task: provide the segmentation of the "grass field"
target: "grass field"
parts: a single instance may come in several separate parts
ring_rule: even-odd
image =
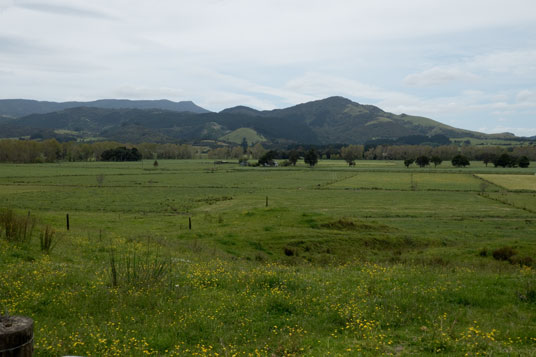
[[[503,187],[509,190],[523,190],[536,191],[536,174],[528,175],[510,175],[488,174],[482,174],[477,176],[491,182],[496,185]]]
[[[405,168],[401,162],[365,161],[350,169],[343,161],[321,161],[313,170],[305,166],[269,168],[241,167],[235,164],[214,165],[211,160],[161,160],[156,170],[149,161],[133,163],[67,163],[0,166],[0,209],[12,209],[25,221],[29,213],[39,221],[30,240],[12,241],[4,230],[0,234],[0,309],[35,318],[35,354],[41,356],[74,355],[94,356],[113,355],[263,355],[272,356],[295,355],[536,355],[536,274],[533,266],[536,253],[536,188],[531,184],[535,169],[498,169],[472,163],[471,168],[457,169],[445,164],[434,168]],[[39,236],[46,224],[55,229],[50,253],[41,250]],[[494,251],[508,247],[512,256],[495,259]],[[70,231],[66,230],[66,213],[70,219]]]

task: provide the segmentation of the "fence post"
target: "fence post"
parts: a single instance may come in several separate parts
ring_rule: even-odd
[[[33,354],[33,327],[34,323],[32,319],[24,316],[0,316],[0,357],[9,357],[13,356],[22,357],[31,357]]]
[[[66,217],[66,227],[68,231],[70,228],[69,215],[67,212]]]

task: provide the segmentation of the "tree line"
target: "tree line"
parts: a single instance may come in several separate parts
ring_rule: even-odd
[[[54,139],[40,141],[28,140],[17,140],[8,139],[4,140],[0,140],[0,162],[25,163],[40,163],[62,161],[95,161],[108,160],[123,161],[119,158],[142,159],[191,159],[196,157],[200,157],[202,149],[191,145],[164,144],[144,143],[137,145],[133,145],[109,141],[89,143],[67,142],[61,143]],[[137,153],[132,154],[133,148],[136,148]],[[127,150],[131,151],[127,154]]]
[[[131,149],[136,148],[143,159],[189,159],[196,158],[227,159],[258,159],[271,150],[271,157],[274,158],[293,161],[295,157],[303,157],[313,149],[319,159],[343,159],[350,165],[354,165],[356,160],[415,160],[420,157],[427,157],[431,163],[438,164],[438,160],[449,161],[457,155],[461,155],[471,161],[481,161],[503,167],[523,166],[526,160],[536,161],[536,146],[519,146],[506,148],[495,146],[467,146],[447,145],[439,146],[417,145],[380,145],[373,147],[366,147],[362,145],[345,145],[307,146],[293,145],[284,150],[279,149],[258,143],[252,146],[242,145],[217,147],[197,146],[186,144],[167,144],[145,143],[133,145],[109,141],[88,143],[72,142],[59,142],[54,139],[40,141],[7,139],[0,141],[0,162],[27,163],[33,163],[63,161],[98,161],[103,160],[102,154],[106,151],[120,148]]]

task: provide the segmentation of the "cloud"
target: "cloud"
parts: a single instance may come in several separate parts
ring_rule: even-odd
[[[0,48],[3,55],[12,54],[46,53],[47,49],[46,47],[36,41],[29,39],[23,38],[19,36],[4,35],[0,35]]]
[[[144,99],[168,99],[173,100],[179,98],[183,98],[186,94],[183,90],[174,88],[162,87],[153,87],[139,86],[125,85],[111,91],[110,96],[114,98]]]
[[[12,6],[13,6],[14,1],[12,0],[0,0],[0,12],[1,12],[7,9]]]
[[[520,76],[530,74],[536,77],[536,49],[516,49],[518,50],[494,52],[476,56],[466,63],[466,66],[473,69],[483,71],[514,74]]]
[[[522,90],[517,94],[516,99],[517,103],[522,105],[526,105],[534,107],[536,107],[536,90]]]
[[[103,12],[85,7],[79,7],[70,5],[62,4],[45,3],[41,2],[21,1],[16,1],[15,6],[29,10],[47,13],[57,15],[73,16],[94,18],[101,19],[107,19],[112,17]]]
[[[451,67],[434,67],[419,73],[410,74],[404,78],[404,83],[411,86],[432,86],[443,85],[449,82],[458,81],[468,81],[477,79],[479,77],[472,73]]]

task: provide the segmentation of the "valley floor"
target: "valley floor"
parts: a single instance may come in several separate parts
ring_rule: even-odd
[[[0,309],[35,319],[35,354],[41,356],[74,355],[94,356],[113,355],[313,355],[536,355],[536,178],[534,169],[497,169],[473,163],[463,170],[444,164],[434,168],[405,168],[401,161],[360,161],[351,169],[341,161],[321,161],[315,169],[304,166],[268,168],[241,167],[237,164],[216,165],[208,160],[161,160],[155,169],[151,162],[121,163],[93,162],[21,165],[1,164],[0,175]],[[38,221],[31,235],[28,224],[26,238],[5,231],[6,219],[25,224],[35,217]],[[47,253],[46,236],[52,239]]]

